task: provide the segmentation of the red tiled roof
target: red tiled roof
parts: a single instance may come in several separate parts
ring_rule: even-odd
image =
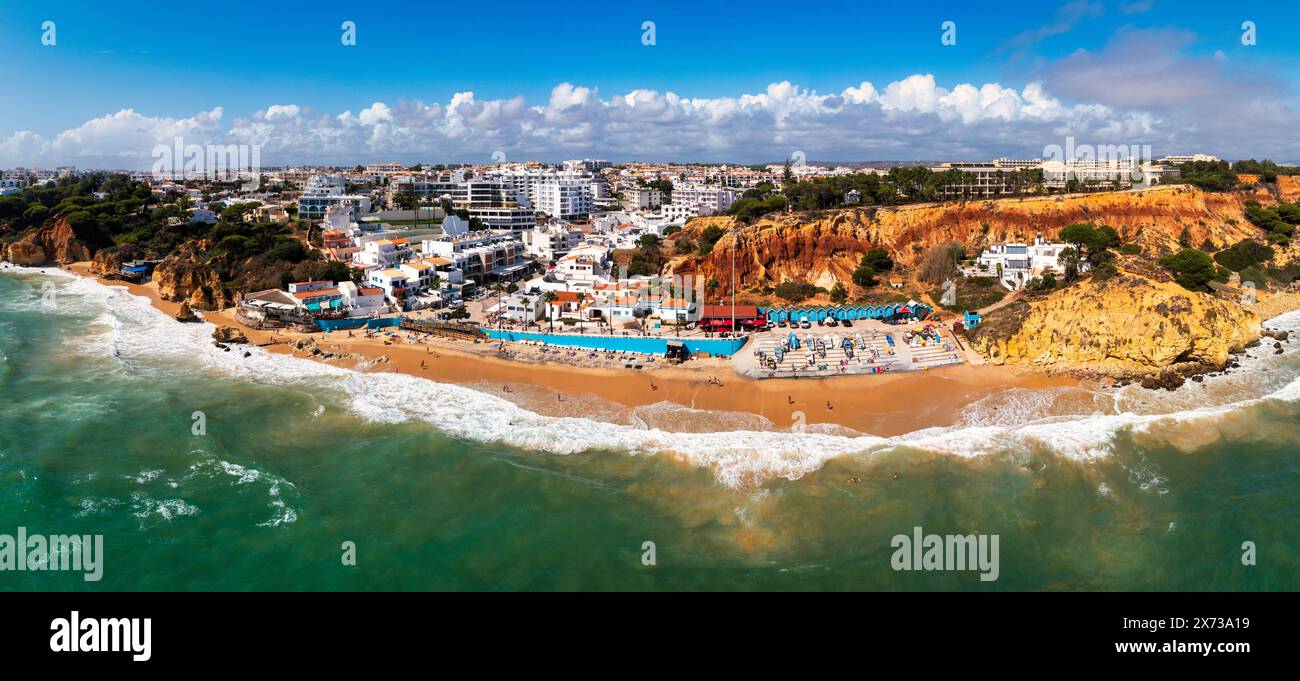
[[[732,306],[728,305],[704,305],[700,314],[704,317],[724,317],[728,318],[733,317]],[[736,318],[759,317],[758,306],[749,305],[736,305],[734,315]]]

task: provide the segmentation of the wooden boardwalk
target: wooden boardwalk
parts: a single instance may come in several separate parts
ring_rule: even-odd
[[[400,329],[443,337],[471,340],[485,340],[489,337],[477,325],[456,323],[423,321],[424,320],[403,319],[399,326]]]

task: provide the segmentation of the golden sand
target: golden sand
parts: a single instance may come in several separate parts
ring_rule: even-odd
[[[837,424],[857,431],[883,436],[898,435],[924,428],[952,424],[961,408],[994,392],[1010,387],[1035,388],[1078,385],[1077,379],[991,366],[959,365],[918,372],[823,378],[756,380],[737,375],[726,360],[694,360],[680,366],[658,368],[651,372],[624,369],[579,367],[558,363],[527,363],[495,357],[494,344],[437,339],[427,344],[385,343],[385,335],[368,338],[358,331],[350,339],[345,332],[305,334],[251,330],[239,324],[230,310],[198,313],[211,323],[241,328],[253,343],[277,353],[294,354],[293,342],[310,336],[324,350],[334,353],[351,353],[373,359],[387,355],[390,360],[362,369],[369,371],[395,371],[440,382],[461,384],[493,392],[543,414],[581,416],[594,398],[630,408],[667,401],[701,410],[755,414],[770,420],[779,429],[800,424]],[[180,304],[162,300],[155,285],[103,281],[149,299],[161,311],[174,317]],[[88,262],[69,265],[68,270],[90,277]],[[710,384],[710,376],[719,378],[721,385]],[[541,393],[555,398],[538,399]]]

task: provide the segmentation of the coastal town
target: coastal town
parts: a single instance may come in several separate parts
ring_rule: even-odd
[[[646,163],[616,164],[603,160],[449,166],[386,163],[346,168],[271,168],[248,177],[197,178],[165,173],[130,173],[129,180],[170,211],[165,220],[170,229],[281,226],[295,235],[276,242],[296,247],[333,277],[294,281],[286,273],[282,286],[217,295],[206,286],[170,292],[186,320],[225,311],[242,331],[271,331],[279,343],[310,334],[361,336],[389,345],[470,343],[501,358],[643,371],[723,359],[737,374],[756,379],[794,379],[921,370],[985,361],[967,338],[985,313],[1089,272],[1098,259],[1081,257],[1090,237],[1004,241],[984,237],[978,250],[931,249],[904,269],[882,248],[866,252],[848,279],[827,287],[796,280],[763,290],[737,280],[733,239],[749,222],[796,213],[810,205],[860,213],[879,203],[926,205],[1149,190],[1181,182],[1181,167],[1198,171],[1227,164],[1212,156],[1197,154],[1159,159],[959,161],[929,166],[839,166],[789,162],[756,166]],[[93,271],[108,279],[148,286],[166,259],[128,246],[101,251]],[[83,174],[70,167],[48,171],[18,168],[2,173],[7,195],[75,180]],[[731,258],[708,276],[698,266],[726,244]],[[729,227],[696,225],[726,216]]]
[[[215,647],[255,651],[285,667],[373,668],[376,655],[429,661],[430,627],[383,626],[409,618],[415,594],[458,592],[868,592],[892,614],[870,647],[913,667],[935,649],[1016,664],[1022,647],[1119,668],[1258,664],[1287,653],[1287,623],[1244,595],[1300,589],[1300,135],[1299,3],[1229,4],[1192,0],[1063,0],[1001,4],[852,2],[632,3],[149,3],[8,3],[1,29],[9,106],[0,107],[0,393],[0,590],[32,600],[9,617],[11,658],[78,666],[248,666],[247,655],[211,655]],[[1065,610],[1028,597],[965,617],[936,617],[907,594],[924,591],[1125,593]],[[256,614],[236,598],[184,598],[227,591],[274,602],[274,593],[411,593],[413,598],[353,598],[314,622]],[[1141,594],[1180,592],[1173,608],[1144,608]]]

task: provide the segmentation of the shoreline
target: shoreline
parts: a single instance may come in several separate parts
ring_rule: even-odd
[[[491,344],[439,339],[429,343],[406,344],[404,333],[387,345],[382,334],[370,339],[356,333],[351,339],[343,332],[309,334],[248,329],[236,321],[232,309],[197,313],[208,323],[236,328],[265,350],[365,372],[396,372],[444,383],[452,383],[496,394],[544,416],[589,416],[593,398],[629,410],[666,402],[719,414],[738,413],[767,418],[776,429],[829,424],[865,434],[890,437],[928,428],[954,425],[963,407],[1005,389],[1067,388],[1088,385],[1078,378],[997,366],[965,364],[922,371],[773,381],[753,379],[736,373],[728,359],[695,360],[695,366],[663,366],[646,373],[632,373],[625,369],[584,367],[545,361],[523,361],[496,357]],[[181,304],[162,300],[155,283],[137,284],[105,279],[90,273],[90,262],[77,262],[59,269],[144,297],[161,312],[173,318]],[[294,347],[302,339],[314,339],[321,351],[342,356],[324,360]]]

